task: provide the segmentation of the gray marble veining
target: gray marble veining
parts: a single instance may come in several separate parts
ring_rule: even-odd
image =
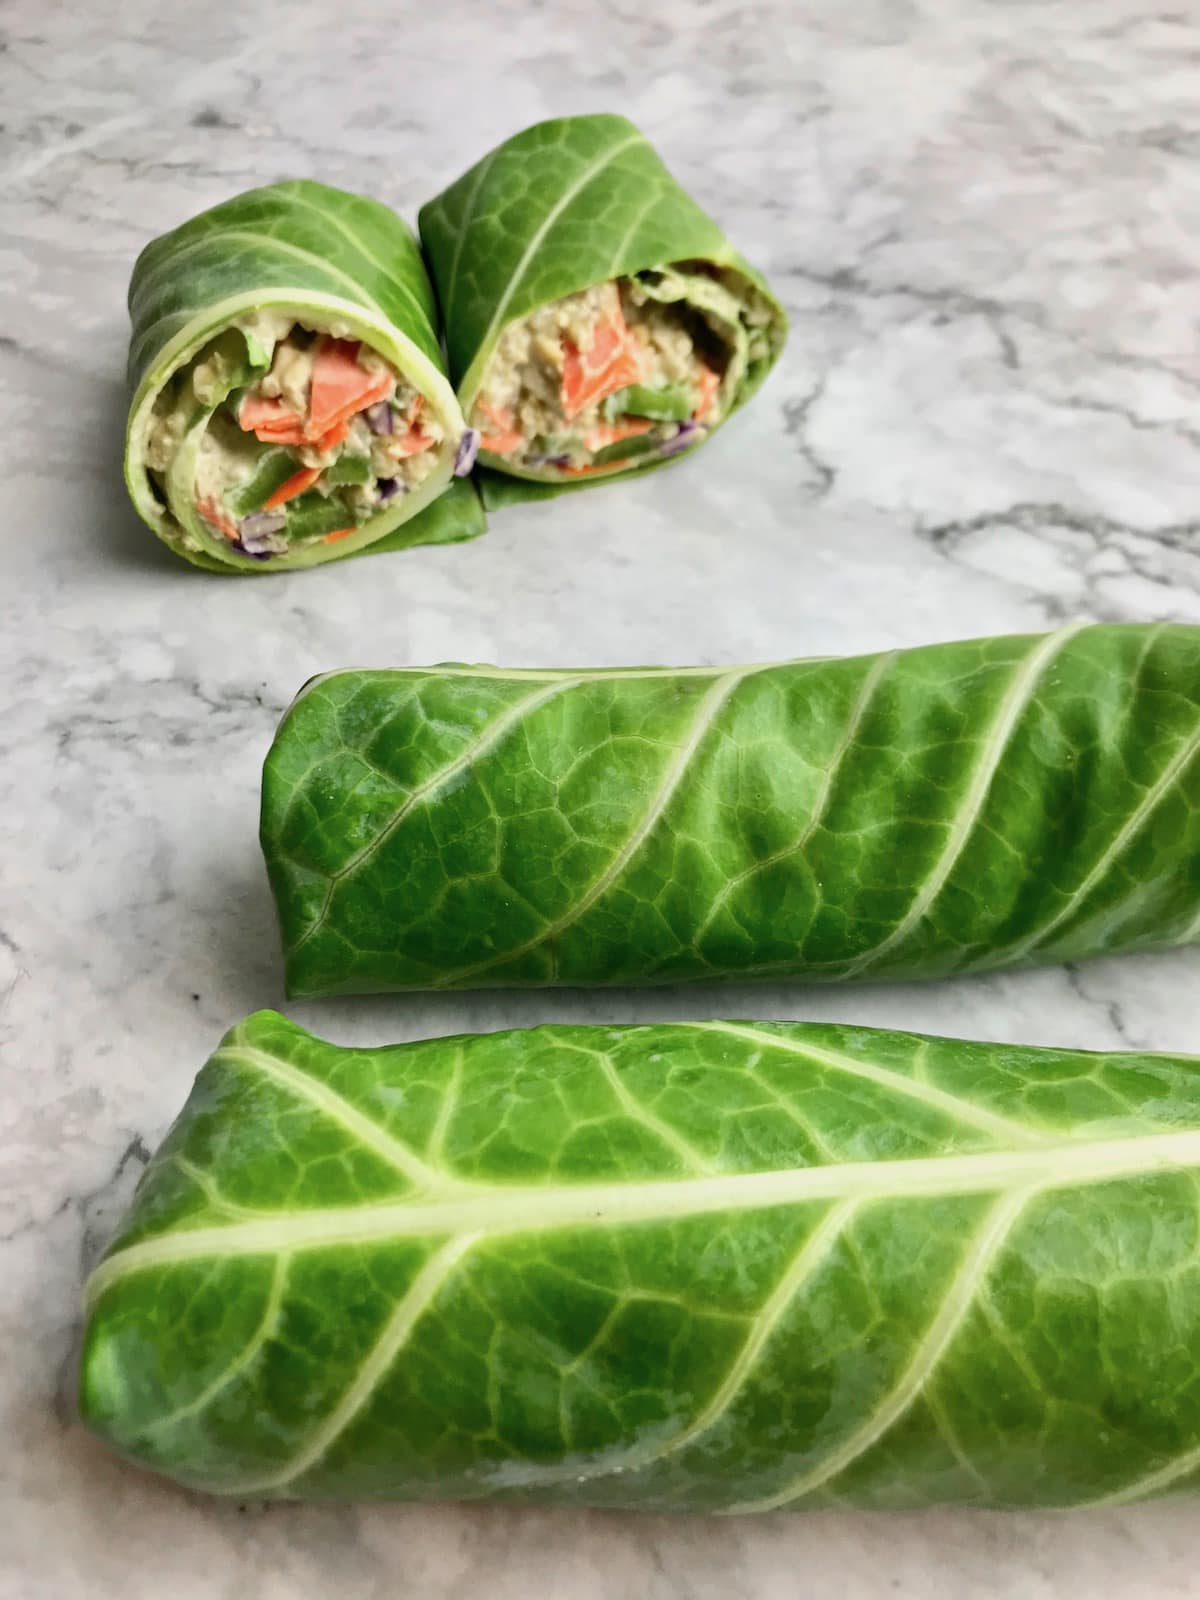
[[[258,767],[278,713],[303,678],[328,666],[473,658],[524,664],[719,661],[870,648],[1088,618],[1200,620],[1200,110],[1200,12],[1123,0],[1031,5],[993,0],[656,4],[445,0],[428,10],[353,0],[194,7],[108,0],[85,7],[11,0],[0,10],[0,409],[8,470],[0,595],[0,877],[0,1415],[0,1595],[12,1600],[419,1595],[664,1600],[784,1599],[1036,1600],[1200,1595],[1196,1508],[1164,1504],[1068,1518],[935,1513],[874,1519],[834,1514],[714,1522],[459,1508],[244,1508],[192,1498],[109,1459],[71,1420],[69,1370],[81,1278],[219,1031],[248,1009],[280,999],[275,935],[255,840]],[[206,577],[175,562],[136,521],[120,485],[126,278],[145,239],[241,187],[299,173],[374,192],[407,213],[502,136],[539,116],[581,109],[621,109],[642,126],[788,301],[792,343],[763,396],[693,462],[652,479],[499,516],[486,540],[256,581]],[[727,1015],[835,1017],[1034,1042],[1196,1049],[1200,954],[1189,953],[906,989],[407,998],[291,1007],[297,1018],[349,1043],[546,1019]]]

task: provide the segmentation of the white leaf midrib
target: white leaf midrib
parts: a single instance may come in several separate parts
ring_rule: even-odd
[[[283,1309],[290,1259],[286,1254],[276,1258],[261,1317],[250,1337],[230,1362],[193,1398],[171,1410],[158,1415],[146,1425],[146,1432],[152,1436],[165,1434],[180,1423],[204,1410],[218,1395],[231,1386],[265,1348],[278,1331]]]
[[[1087,1503],[1089,1509],[1116,1507],[1134,1503],[1143,1499],[1166,1493],[1200,1470],[1200,1447],[1194,1447],[1170,1458],[1158,1467]]]
[[[833,1205],[800,1246],[750,1324],[747,1336],[718,1388],[688,1426],[662,1444],[643,1453],[640,1459],[621,1462],[621,1469],[657,1463],[683,1449],[716,1426],[731,1409],[755,1371],[757,1362],[804,1286],[820,1271],[845,1231],[860,1202],[850,1198]],[[605,1476],[614,1469],[610,1460],[601,1471],[584,1474],[589,1477]]]
[[[482,664],[445,663],[432,666],[387,667],[342,667],[317,675],[306,684],[302,693],[316,683],[346,677],[400,678],[413,680],[478,679],[500,683],[513,683],[525,681],[570,681],[574,684],[617,682],[629,680],[673,678],[718,678],[730,673],[761,673],[779,667],[794,667],[825,664],[832,660],[853,659],[814,656],[730,665],[610,667],[570,668],[499,667]]]
[[[682,1163],[683,1170],[694,1175],[711,1172],[712,1164],[694,1144],[669,1123],[661,1118],[632,1092],[618,1071],[611,1057],[604,1051],[588,1052],[596,1059],[602,1077],[613,1095],[618,1106],[629,1120],[642,1128],[667,1149]],[[580,1049],[585,1047],[568,1044],[568,1048]]]
[[[456,1181],[429,1167],[406,1145],[322,1080],[302,1071],[291,1062],[262,1048],[243,1043],[235,1034],[234,1042],[222,1046],[212,1059],[230,1061],[264,1077],[292,1096],[303,1101],[394,1169],[422,1192],[450,1191],[458,1187]]]
[[[959,1268],[916,1346],[911,1359],[890,1390],[860,1424],[809,1469],[772,1495],[728,1506],[726,1514],[755,1513],[776,1509],[807,1497],[825,1487],[870,1450],[909,1409],[935,1374],[1023,1211],[1037,1188],[1033,1186],[1010,1191],[998,1198],[969,1242]]]
[[[449,783],[497,745],[509,732],[542,705],[574,685],[578,680],[570,677],[554,681],[504,708],[452,758],[411,789],[377,833],[327,876],[326,890],[316,916],[297,941],[290,947],[289,954],[294,957],[323,927],[330,912],[337,884],[372,858],[416,807],[433,798]],[[307,775],[294,786],[298,791],[307,780]]]
[[[802,1042],[751,1025],[713,1020],[692,1025],[701,1031],[724,1034],[763,1048],[796,1055],[838,1073],[873,1083],[895,1094],[964,1125],[1023,1146],[1045,1145],[1052,1136],[1040,1129],[1025,1125],[951,1093],[929,1082],[911,1077],[808,1039]]]
[[[749,1320],[746,1335],[724,1377],[705,1404],[685,1426],[663,1440],[605,1452],[593,1462],[573,1460],[552,1464],[523,1476],[523,1485],[545,1487],[560,1483],[585,1483],[659,1464],[683,1450],[717,1426],[727,1416],[756,1370],[757,1362],[799,1294],[827,1262],[858,1208],[859,1202],[851,1198],[831,1207],[799,1246],[757,1312]]]
[[[503,326],[508,308],[522,284],[528,267],[556,222],[578,196],[607,167],[633,145],[644,142],[641,135],[635,132],[611,147],[588,163],[550,209],[530,238],[520,258],[513,269],[486,328],[478,341],[477,349],[483,351],[488,349],[494,336]]]
[[[611,279],[616,275],[623,255],[636,231],[641,225],[649,211],[662,202],[662,189],[652,189],[644,203],[633,215],[613,254],[612,259],[605,275],[606,279]]]
[[[448,326],[451,319],[459,281],[459,273],[463,246],[473,220],[476,203],[484,181],[499,153],[499,147],[480,161],[476,170],[476,175],[464,207],[462,222],[457,234],[454,253],[448,277],[444,300],[443,323]]]
[[[908,938],[930,911],[962,855],[981,816],[1001,762],[1021,718],[1033,700],[1047,666],[1086,625],[1078,621],[1043,637],[1020,663],[994,715],[961,802],[953,814],[944,845],[927,877],[920,885],[902,919],[881,942],[848,965],[844,977],[858,977]]]
[[[285,187],[289,202],[318,216],[324,225],[332,227],[344,237],[350,245],[384,277],[390,289],[398,292],[411,305],[425,329],[436,342],[437,335],[428,314],[406,282],[396,275],[396,271],[373,252],[356,229],[351,228],[342,218],[333,212],[323,212],[296,189]]]
[[[733,693],[751,669],[738,668],[725,673],[713,681],[700,702],[686,738],[672,756],[639,819],[600,874],[564,913],[517,947],[506,949],[464,968],[453,970],[434,981],[429,987],[439,989],[466,984],[484,972],[519,959],[537,949],[553,945],[570,927],[574,926],[619,879],[658,824],[687,773],[697,749]]]
[[[177,1230],[135,1243],[101,1261],[89,1282],[88,1297],[93,1302],[115,1281],[146,1268],[218,1256],[249,1256],[438,1236],[506,1237],[515,1234],[681,1220],[706,1215],[793,1206],[817,1200],[920,1200],[1039,1187],[1048,1191],[1200,1168],[1200,1128],[1091,1139],[1066,1139],[1027,1148],[631,1183],[508,1185],[463,1182],[442,1197],[272,1214],[255,1221]]]
[[[463,1257],[477,1241],[468,1234],[449,1241],[426,1260],[389,1317],[380,1336],[355,1371],[354,1377],[337,1403],[292,1457],[273,1471],[233,1484],[222,1484],[222,1493],[255,1493],[276,1491],[295,1481],[317,1465],[372,1400],[423,1314],[429,1309]]]
[[[871,661],[834,749],[824,763],[808,816],[801,831],[795,840],[766,856],[756,860],[724,882],[692,936],[692,945],[697,948],[727,901],[748,879],[763,873],[784,860],[802,855],[809,841],[823,822],[844,762],[854,743],[880,680],[886,671],[894,662],[897,652],[890,651],[879,654]]]
[[[1200,754],[1200,726],[1181,745],[1122,825],[1065,904],[1043,924],[1023,939],[1007,947],[1001,954],[1005,961],[1018,961],[1038,950],[1086,900],[1144,826],[1184,772]],[[989,952],[988,961],[997,959],[995,952]]]
[[[353,277],[334,264],[306,249],[276,235],[251,233],[238,229],[224,229],[217,233],[208,233],[179,247],[147,273],[139,282],[135,304],[140,303],[147,283],[152,282],[161,270],[174,269],[181,257],[191,255],[217,244],[232,240],[261,249],[265,247],[305,262],[329,278],[338,280],[348,287],[352,301],[377,313],[390,327],[394,325],[388,312],[372,297],[366,293]]]

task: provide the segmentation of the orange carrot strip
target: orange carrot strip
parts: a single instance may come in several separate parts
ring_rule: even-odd
[[[633,380],[623,375],[625,365],[622,349],[613,347],[614,330],[601,325],[596,331],[591,349],[583,353],[573,341],[563,339],[563,364],[561,402],[565,418],[571,419],[598,399]]]
[[[323,536],[323,542],[333,542],[342,539],[359,531],[358,526],[353,526],[338,530],[333,531]]]
[[[361,345],[357,341],[322,338],[314,356],[306,433],[311,438],[318,438],[392,392],[394,380],[386,370],[373,374],[360,365],[357,358]]]
[[[525,443],[522,434],[514,433],[480,436],[479,448],[484,451],[500,455],[506,455],[520,448]]]
[[[238,527],[221,510],[210,497],[197,502],[196,507],[198,514],[216,530],[229,540],[235,541],[240,537]]]
[[[319,477],[322,469],[318,468],[304,468],[283,483],[263,504],[263,510],[269,510],[283,504],[301,494],[315,483]]]
[[[702,421],[710,412],[718,394],[721,380],[719,375],[705,364],[701,364],[698,385],[698,398],[696,408],[692,414],[692,421]]]
[[[245,431],[252,431],[261,436],[265,433],[274,434],[281,430],[295,431],[300,436],[304,425],[304,418],[293,410],[279,397],[267,397],[260,394],[249,393],[243,399],[238,414],[238,425]]]
[[[389,372],[370,373],[358,363],[359,342],[323,338],[314,357],[307,416],[301,416],[281,398],[247,393],[241,404],[237,419],[243,430],[254,432],[261,442],[299,446],[309,443],[326,453],[345,440],[353,416],[391,394],[395,380]],[[414,419],[424,398],[417,396],[411,411]]]
[[[569,338],[562,341],[563,363],[561,390],[561,402],[565,418],[571,419],[601,398],[639,380],[644,374],[649,353],[633,336],[625,323],[616,286],[611,286],[610,307],[594,328],[590,347],[584,352]]]
[[[582,354],[570,341],[564,341],[563,348],[564,361],[561,400],[564,415],[569,421],[597,401],[638,381],[644,373],[644,364],[640,351],[623,347],[616,356],[597,368],[590,363],[595,350]]]
[[[315,449],[323,453],[327,453],[345,440],[348,435],[350,424],[348,420],[337,425],[325,434],[313,441]]]
[[[485,419],[495,424],[500,430],[512,430],[516,420],[509,408],[493,406],[489,403],[480,400],[476,405],[476,411]]]
[[[513,413],[506,408],[493,407],[486,403],[478,402],[475,409],[482,418],[495,424],[499,431],[481,435],[479,448],[497,454],[507,454],[524,444],[524,436],[514,425]]]
[[[280,429],[278,430],[255,430],[255,437],[261,442],[273,445],[302,446],[306,442],[302,431],[294,429]]]
[[[594,463],[577,466],[568,466],[558,469],[566,475],[573,476],[609,471],[629,465],[630,458],[617,461],[612,461],[599,464]]]
[[[402,459],[417,454],[434,444],[433,438],[424,435],[419,428],[414,426],[404,435],[393,442],[389,449],[390,455]]]
[[[335,429],[347,427],[354,417],[379,401],[387,398],[393,387],[393,380],[389,374],[382,373],[370,387],[354,399],[349,401],[329,419],[323,415],[320,420],[312,419],[306,427],[306,438],[318,438]]]

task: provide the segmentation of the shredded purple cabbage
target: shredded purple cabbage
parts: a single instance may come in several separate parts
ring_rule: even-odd
[[[458,477],[467,476],[474,467],[480,443],[480,434],[478,430],[469,428],[464,431],[459,443],[454,464],[454,475]]]
[[[529,456],[525,458],[526,465],[535,467],[550,466],[562,468],[571,465],[571,457],[565,453],[557,455],[549,455]]]
[[[660,455],[669,456],[688,448],[697,443],[705,431],[701,424],[694,421],[686,421],[679,424],[677,432],[660,447]]]
[[[388,401],[384,400],[372,405],[365,410],[364,415],[368,426],[372,432],[378,435],[389,435],[393,433],[393,419],[391,406]]]
[[[254,512],[243,518],[238,528],[243,539],[258,540],[265,536],[279,531],[286,526],[286,513],[280,510]]]
[[[270,550],[250,549],[239,539],[230,542],[230,548],[239,553],[260,560],[267,560],[274,552]]]
[[[398,478],[391,479],[381,479],[376,482],[381,502],[386,502],[399,494],[408,493],[408,485]]]
[[[243,553],[259,559],[264,559],[274,554],[286,553],[287,540],[277,536],[286,526],[287,519],[285,511],[280,510],[253,512],[241,520],[239,527],[240,538],[233,545]]]

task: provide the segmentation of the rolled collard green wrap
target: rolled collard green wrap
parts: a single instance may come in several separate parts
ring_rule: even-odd
[[[291,995],[512,985],[644,984],[728,977],[824,980],[920,978],[1179,944],[1200,939],[1200,626],[1072,626],[1052,634],[983,639],[870,656],[731,668],[533,671],[463,666],[335,673],[310,683],[283,718],[264,769],[261,837],[280,918]]]
[[[531,485],[567,487],[656,466],[690,451],[755,392],[784,344],[785,315],[762,279],[674,179],[642,135],[622,116],[593,115],[542,122],[506,141],[420,211],[419,227],[439,298],[453,377],[468,424],[481,434],[480,461],[522,481],[509,492],[489,477],[488,504],[529,497]]]
[[[631,1027],[553,1027],[362,1050],[336,1048],[267,1011],[233,1029],[201,1072],[188,1103],[147,1170],[116,1240],[89,1283],[81,1399],[85,1421],[124,1455],[196,1488],[244,1497],[526,1500],[671,1511],[915,1505],[1063,1506],[1114,1503],[1195,1487],[1200,1477],[1200,1276],[1195,1253],[1200,1166],[1200,1058],[997,1046],[832,1025],[719,1022]]]
[[[469,470],[461,412],[445,375],[431,288],[414,236],[397,216],[380,203],[301,179],[252,191],[217,206],[148,244],[137,261],[130,286],[132,401],[126,439],[126,480],[137,511],[167,545],[196,565],[223,571],[262,572],[311,566],[366,549],[466,537],[482,531],[482,514],[474,494],[463,490],[426,520],[420,516],[448,487],[456,467]]]

